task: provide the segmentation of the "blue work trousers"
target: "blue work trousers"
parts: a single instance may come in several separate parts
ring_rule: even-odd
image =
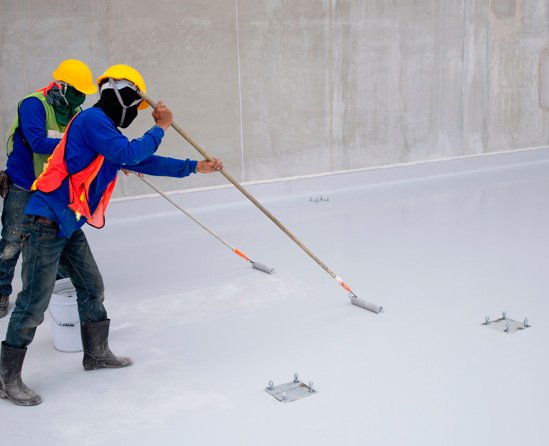
[[[22,225],[23,254],[22,275],[22,290],[18,295],[7,330],[5,342],[9,347],[21,349],[27,347],[33,340],[37,326],[42,323],[54,289],[58,267],[60,265],[70,278],[76,290],[79,315],[81,323],[99,322],[107,319],[107,313],[104,307],[104,287],[102,278],[83,231],[77,229],[69,239],[58,237],[58,226],[52,222],[44,222],[34,216],[25,216]]]

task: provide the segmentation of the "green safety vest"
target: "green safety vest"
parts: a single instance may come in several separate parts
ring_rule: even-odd
[[[49,138],[61,138],[65,128],[57,122],[53,106],[47,103],[46,98],[42,91],[38,91],[28,95],[19,102],[18,109],[22,101],[28,98],[33,97],[40,99],[42,101],[46,114],[46,131]],[[35,177],[37,178],[43,171],[50,154],[41,154],[33,152],[33,161]],[[19,112],[16,117],[8,135],[6,148],[8,157],[13,150],[13,141],[14,135],[19,126]],[[22,137],[25,144],[29,150],[33,150],[29,146],[26,140]]]

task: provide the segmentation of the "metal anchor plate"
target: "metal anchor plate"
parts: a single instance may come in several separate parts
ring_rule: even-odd
[[[485,325],[498,331],[510,334],[520,331],[524,330],[530,327],[527,319],[522,322],[507,318],[505,314],[501,318],[491,321],[490,321],[488,317],[484,318],[487,320],[481,325]]]
[[[264,390],[278,400],[285,403],[295,401],[314,394],[318,392],[312,387],[312,383],[309,385],[304,384],[302,381],[295,381],[275,386],[270,382],[268,387]]]

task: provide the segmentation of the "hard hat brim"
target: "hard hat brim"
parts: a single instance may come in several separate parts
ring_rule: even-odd
[[[74,88],[83,93],[87,95],[91,95],[96,93],[98,89],[97,88],[94,84],[93,86],[93,84],[87,87],[85,86],[76,86],[71,84]]]

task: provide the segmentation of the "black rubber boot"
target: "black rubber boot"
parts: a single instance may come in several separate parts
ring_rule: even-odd
[[[9,300],[9,296],[0,296],[0,318],[2,318],[6,316],[8,312]]]
[[[85,323],[81,324],[81,334],[84,353],[83,364],[85,370],[93,370],[101,368],[118,368],[130,366],[134,363],[127,357],[116,357],[110,350],[108,344],[108,337],[110,320],[108,320],[92,323]]]
[[[18,405],[25,406],[35,406],[42,402],[41,397],[30,389],[22,382],[21,375],[21,370],[27,349],[17,349],[6,346],[2,341],[0,357],[0,397],[9,399]]]

